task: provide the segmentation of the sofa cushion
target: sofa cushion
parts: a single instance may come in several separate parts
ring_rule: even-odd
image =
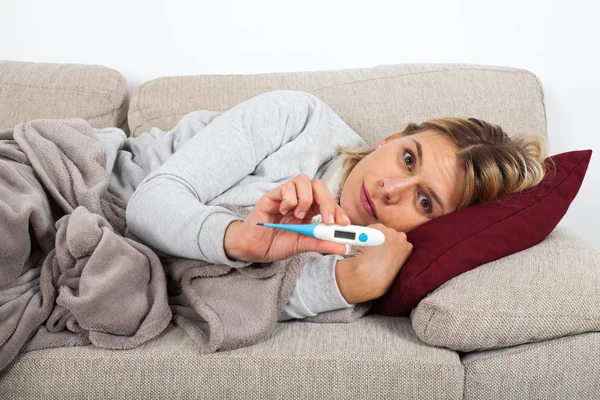
[[[600,253],[589,243],[559,225],[542,243],[526,250],[481,266],[463,274],[447,282],[424,299],[411,314],[412,324],[418,337],[426,343],[465,352],[476,350],[500,348],[593,331],[600,331]]]
[[[540,134],[546,134],[546,122],[542,87],[535,75],[528,71],[514,68],[465,64],[401,64],[341,70],[241,75],[202,75],[158,78],[144,83],[133,92],[128,118],[131,131],[134,137],[155,127],[167,131],[172,129],[183,115],[195,110],[225,111],[242,102],[267,91],[284,89],[310,92],[323,100],[353,129],[364,138],[369,145],[373,145],[380,139],[398,131],[409,122],[418,122],[440,116],[474,117],[498,123],[509,133],[524,131]]]
[[[600,399],[600,333],[588,333],[539,343],[527,344],[506,349],[472,353],[462,358],[465,372],[464,400],[490,399],[499,400],[530,399],[561,400],[567,399],[592,400]]]
[[[41,399],[80,398],[121,399],[132,398],[151,399],[183,398],[230,399],[340,398],[353,399],[381,398],[432,399],[461,399],[464,375],[458,354],[452,351],[428,346],[420,342],[414,334],[408,318],[368,316],[349,324],[316,324],[299,321],[279,323],[270,339],[252,346],[224,352],[202,354],[197,345],[178,327],[171,325],[159,336],[131,350],[109,350],[86,346],[39,350],[22,354],[0,374],[0,399],[36,398]]]
[[[75,117],[84,119],[97,128],[114,127],[127,128],[126,117],[128,106],[128,91],[125,79],[119,72],[106,67],[95,65],[39,63],[11,61],[0,61],[0,130],[12,128],[18,123],[41,118],[68,118]]]
[[[562,153],[548,158],[546,162],[548,169],[543,181],[526,191],[511,194],[494,201],[467,207],[430,221],[407,233],[408,240],[414,247],[412,255],[404,264],[392,286],[384,296],[374,300],[372,311],[384,315],[407,315],[428,294],[445,282],[460,274],[484,264],[533,246],[545,239],[559,223],[578,192],[587,170],[592,150]]]

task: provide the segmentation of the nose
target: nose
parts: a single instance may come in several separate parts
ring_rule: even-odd
[[[405,197],[413,184],[411,177],[386,177],[381,180],[380,184],[383,197],[383,200],[390,204],[395,204],[401,201],[403,197]]]

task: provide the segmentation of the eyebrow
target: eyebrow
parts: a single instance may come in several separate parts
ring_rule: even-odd
[[[423,156],[422,147],[420,143],[416,140],[411,138],[411,140],[415,143],[417,150],[418,156],[419,168],[421,168],[423,164]],[[443,214],[445,213],[445,209],[444,205],[441,200],[437,194],[431,187],[427,187],[428,191],[432,194],[431,195],[441,208]]]

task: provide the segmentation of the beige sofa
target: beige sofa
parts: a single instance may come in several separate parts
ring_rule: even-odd
[[[270,339],[256,345],[226,352],[203,355],[181,329],[171,324],[160,336],[132,350],[104,350],[93,346],[47,349],[22,354],[0,374],[0,399],[100,398],[104,399],[149,398],[292,398],[519,399],[600,399],[600,254],[588,243],[560,225],[545,241],[531,248],[480,267],[454,278],[425,298],[408,318],[368,315],[351,324],[318,324],[296,321],[280,323]],[[510,133],[525,131],[546,135],[544,95],[540,81],[529,71],[504,67],[454,64],[413,64],[333,71],[252,75],[213,75],[161,78],[141,84],[129,99],[126,82],[120,72],[101,66],[23,63],[0,61],[0,130],[29,119],[82,117],[97,127],[118,126],[136,136],[155,127],[170,130],[184,113],[199,109],[222,111],[262,92],[278,89],[306,90],[323,99],[370,144],[410,123],[440,116],[471,116],[499,123]]]

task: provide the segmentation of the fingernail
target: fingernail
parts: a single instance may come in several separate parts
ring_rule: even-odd
[[[350,223],[350,220],[348,216],[344,214],[343,216],[343,220],[346,222]]]
[[[303,219],[306,214],[304,211],[300,211],[298,215],[299,219]]]
[[[353,246],[346,244],[346,251],[344,255],[353,255],[355,252],[354,246]]]
[[[327,221],[332,224],[335,222],[334,217],[332,214],[328,214]]]

